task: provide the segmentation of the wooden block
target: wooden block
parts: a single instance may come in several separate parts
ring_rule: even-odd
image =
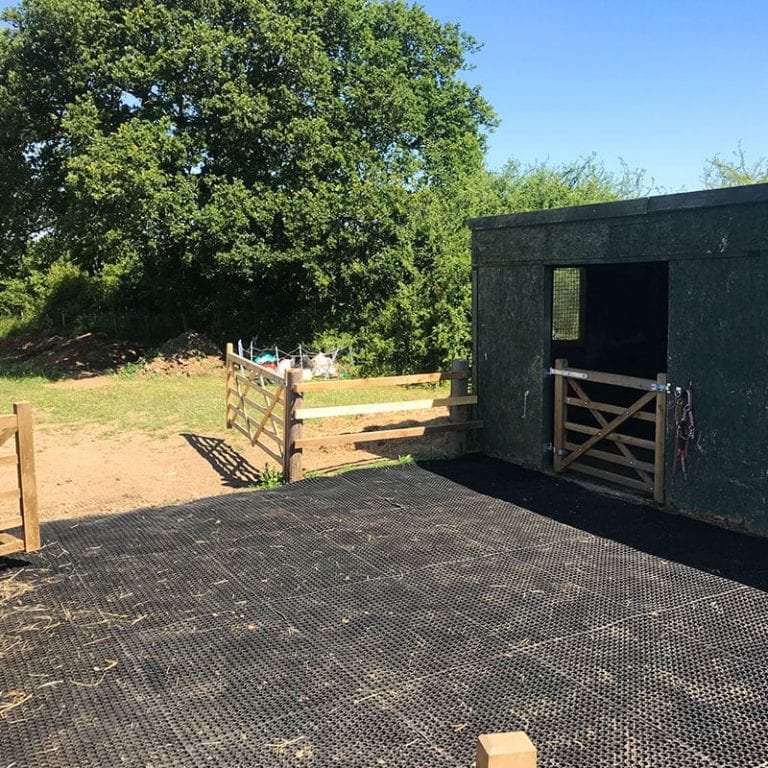
[[[480,735],[478,739],[477,748],[476,768],[536,768],[537,750],[524,731]]]

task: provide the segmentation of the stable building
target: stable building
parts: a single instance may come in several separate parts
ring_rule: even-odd
[[[486,454],[547,471],[561,472],[638,493],[685,514],[768,536],[768,184],[473,219],[469,223],[472,233],[474,376],[483,426],[480,448]]]

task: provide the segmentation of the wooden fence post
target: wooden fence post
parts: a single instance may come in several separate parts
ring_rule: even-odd
[[[450,397],[463,397],[468,395],[468,379],[466,378],[451,379],[450,393]],[[451,406],[449,410],[449,418],[450,422],[456,424],[468,421],[467,406]],[[466,447],[467,443],[466,432],[462,431],[458,431],[454,433],[454,449],[458,455],[462,455],[466,453]],[[453,359],[451,366],[451,372],[467,373],[469,369],[468,361],[462,359]]]
[[[234,367],[231,359],[234,349],[232,343],[226,343],[226,355],[225,359],[226,371],[226,426],[228,429],[232,428],[232,423],[230,397],[231,392],[234,390]]]
[[[40,545],[40,536],[34,452],[32,409],[30,402],[25,402],[14,403],[13,408],[17,419],[16,448],[18,459],[18,478],[20,494],[20,508],[23,525],[24,548],[27,552],[39,549]]]
[[[296,390],[295,385],[303,382],[303,369],[289,369],[285,376],[284,440],[283,451],[283,474],[285,483],[291,483],[302,479],[303,475],[302,464],[302,449],[296,447],[296,441],[302,438],[303,430],[303,421],[296,418],[296,411],[303,407],[303,393]]]
[[[657,391],[656,402],[654,467],[654,501],[659,504],[664,503],[665,463],[666,410],[667,395],[665,389]],[[666,387],[667,381],[666,373],[659,373],[656,380],[658,385]]]
[[[565,448],[565,425],[567,414],[567,404],[566,400],[567,384],[563,375],[554,375],[554,425],[553,448],[553,468],[556,473],[562,471],[563,452]],[[568,359],[557,359],[554,366],[557,371],[568,367]]]
[[[537,758],[537,750],[524,731],[488,734],[481,735],[478,739],[476,761],[476,768],[536,768]]]

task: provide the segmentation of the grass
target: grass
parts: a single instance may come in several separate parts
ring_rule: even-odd
[[[110,376],[104,385],[93,388],[78,385],[70,386],[65,383],[52,383],[42,377],[0,377],[0,400],[7,410],[13,401],[28,400],[32,402],[38,422],[49,422],[76,429],[86,426],[100,426],[109,434],[140,430],[160,435],[180,428],[198,432],[209,432],[223,427],[224,416],[222,376],[207,375],[196,377],[138,377]]]
[[[27,400],[32,402],[38,423],[51,423],[67,428],[77,429],[88,426],[100,427],[106,434],[118,434],[130,431],[143,431],[158,436],[180,430],[203,433],[224,431],[224,398],[225,376],[223,369],[194,377],[126,374],[111,375],[99,381],[99,386],[89,388],[87,379],[75,384],[66,381],[54,383],[42,376],[0,372],[0,412],[9,412],[13,402]],[[306,393],[305,407],[342,405],[363,402],[387,402],[410,399],[423,399],[449,396],[449,382],[436,385],[416,385],[405,387],[374,387],[367,389]]]
[[[435,385],[429,384],[388,387],[367,387],[363,389],[350,389],[346,390],[306,393],[304,397],[305,407],[339,406],[367,402],[371,403],[440,398],[448,397],[450,392],[450,382],[441,382]]]

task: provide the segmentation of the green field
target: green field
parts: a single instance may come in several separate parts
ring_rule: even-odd
[[[224,429],[225,410],[224,406],[225,374],[223,369],[206,374],[188,377],[183,375],[111,375],[97,387],[89,388],[87,383],[53,382],[42,376],[18,376],[0,374],[0,412],[9,412],[13,402],[23,400],[32,401],[38,424],[51,423],[67,428],[77,429],[83,426],[101,426],[108,435],[140,430],[160,436],[181,430],[196,432],[210,432]],[[305,406],[325,406],[367,402],[380,402],[448,396],[449,383],[444,382],[436,386],[376,387],[335,392],[306,393]]]

